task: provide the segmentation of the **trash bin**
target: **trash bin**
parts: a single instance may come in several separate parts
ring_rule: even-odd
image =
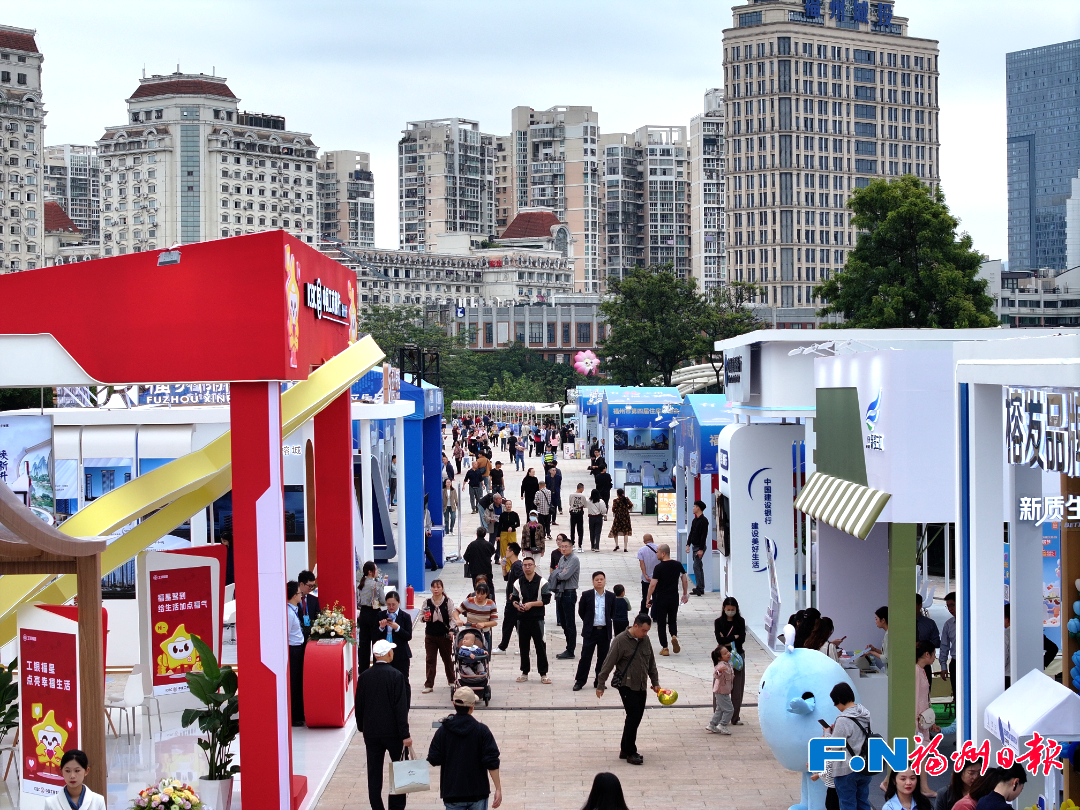
[[[643,515],[653,515],[657,514],[657,498],[655,494],[649,494],[644,497],[643,504]]]

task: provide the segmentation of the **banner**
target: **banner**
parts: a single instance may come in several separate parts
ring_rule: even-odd
[[[227,550],[224,546],[213,545],[166,551],[146,551],[138,556],[138,592],[143,644],[143,662],[147,669],[146,685],[156,696],[188,692],[186,673],[201,670],[202,666],[192,640],[193,635],[199,636],[220,656],[224,572]]]
[[[207,384],[171,384],[139,386],[138,404],[142,406],[149,405],[175,405],[179,406],[198,405],[225,405],[230,403],[230,394],[228,382]]]
[[[55,506],[51,467],[52,453],[52,416],[10,415],[0,417],[0,480],[8,485],[16,495],[44,521],[53,524]]]
[[[677,522],[677,507],[676,492],[670,491],[661,491],[657,493],[657,523],[673,523]]]
[[[770,585],[770,601],[765,614],[765,629],[770,650],[775,648],[780,622],[780,611],[781,607],[779,595],[779,591],[774,560],[774,545],[768,536],[764,536],[767,563]],[[790,644],[793,640],[785,639],[785,644]]]
[[[57,794],[64,788],[65,781],[60,772],[60,761],[65,751],[80,748],[78,671],[79,667],[77,623],[40,607],[28,605],[19,610],[19,701],[22,748],[20,761],[22,793],[44,798]],[[41,807],[43,801],[23,803],[27,807]]]

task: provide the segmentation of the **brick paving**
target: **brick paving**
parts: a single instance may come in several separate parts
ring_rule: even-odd
[[[782,769],[759,734],[755,687],[770,659],[754,640],[748,640],[744,726],[734,727],[732,737],[710,734],[704,727],[711,717],[711,677],[712,623],[721,611],[721,594],[706,594],[679,609],[681,654],[657,658],[661,685],[679,691],[678,704],[663,708],[651,694],[637,742],[646,763],[632,767],[617,757],[624,714],[617,692],[609,689],[602,700],[589,688],[572,692],[577,662],[553,658],[565,648],[562,631],[554,624],[554,606],[549,606],[546,633],[553,685],[542,685],[534,667],[529,683],[515,683],[519,671],[516,633],[507,655],[493,657],[491,706],[478,705],[475,716],[491,728],[502,752],[503,809],[510,810],[568,810],[583,805],[595,773],[607,770],[619,775],[630,808],[679,808],[683,810],[762,808],[787,808],[799,800],[799,775]],[[635,605],[640,596],[636,550],[645,531],[659,542],[674,542],[675,526],[656,524],[655,517],[634,516],[631,553],[613,553],[605,536],[599,553],[583,551],[581,588],[588,588],[588,573],[604,569],[610,587],[622,582]],[[449,690],[439,676],[434,693],[423,695],[423,643],[418,629],[411,675],[414,700],[410,718],[415,749],[422,757],[434,733],[430,723],[452,712]],[[368,807],[363,739],[356,734],[318,803],[322,810]],[[469,592],[460,563],[450,563],[439,573],[455,603]],[[562,461],[564,502],[579,480],[592,489],[584,461]],[[437,789],[438,769],[432,769],[433,791],[408,796],[409,808],[443,808]],[[524,508],[517,495],[521,477],[506,460],[508,454],[495,450],[495,460],[503,460],[507,475],[506,487],[520,515]],[[463,501],[462,543],[466,544],[479,524],[478,517],[469,513],[467,492]],[[552,532],[569,531],[565,514]],[[526,456],[526,465],[538,467],[535,458]],[[651,631],[655,653],[660,653],[655,633]]]

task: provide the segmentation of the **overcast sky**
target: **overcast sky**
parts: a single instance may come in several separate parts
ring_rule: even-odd
[[[701,110],[704,90],[722,85],[722,29],[731,25],[730,3],[699,0],[660,3],[631,0],[549,0],[545,3],[418,0],[407,4],[391,0],[190,0],[147,3],[73,0],[0,1],[0,22],[37,29],[37,43],[44,55],[44,98],[48,110],[46,143],[94,143],[106,126],[126,123],[125,99],[135,91],[144,66],[148,75],[177,70],[226,76],[243,109],[286,116],[288,129],[310,132],[320,148],[370,151],[376,180],[376,239],[379,247],[397,248],[396,145],[405,121],[456,116],[480,121],[483,132],[508,134],[513,106],[591,105],[598,112],[602,132],[630,131],[645,124],[685,124]],[[1007,259],[1004,66],[1006,52],[1080,38],[1080,4],[1075,0],[897,0],[895,14],[910,18],[910,34],[940,40],[942,179],[948,202],[981,253]]]

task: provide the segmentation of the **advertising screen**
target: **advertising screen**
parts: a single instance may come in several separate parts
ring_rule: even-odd
[[[676,493],[673,491],[661,491],[657,493],[657,523],[675,523],[677,519],[677,510]]]

